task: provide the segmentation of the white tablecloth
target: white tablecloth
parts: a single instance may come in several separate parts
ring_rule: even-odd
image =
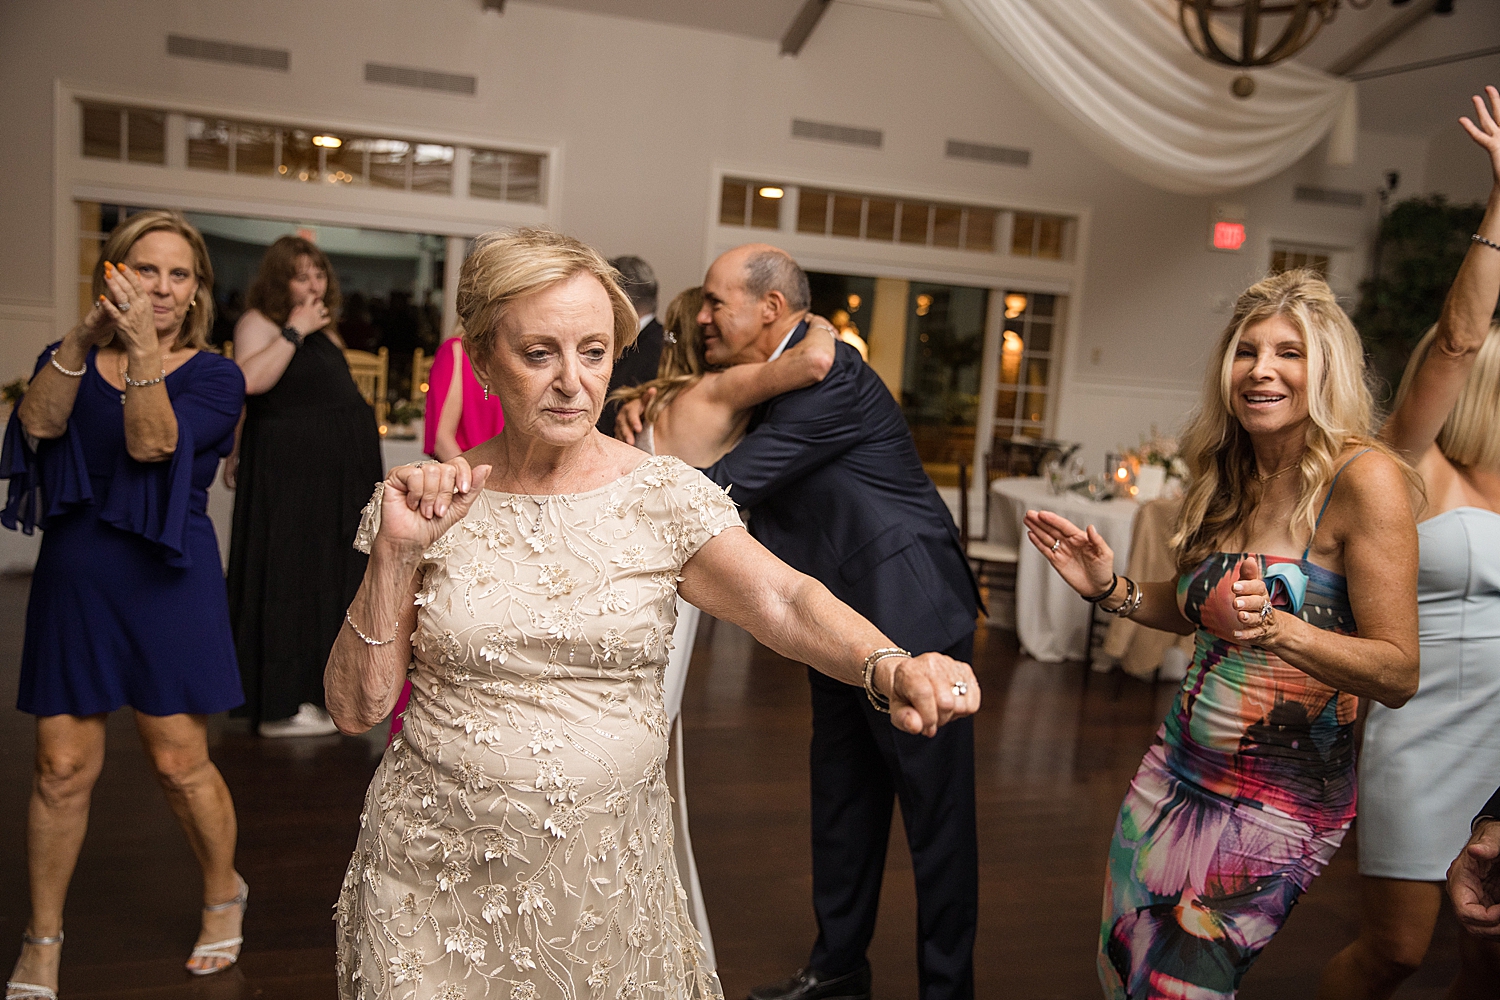
[[[1050,564],[1027,540],[1021,526],[1016,585],[1017,632],[1023,649],[1036,660],[1049,662],[1087,658],[1087,635],[1090,607],[1053,570]],[[1125,572],[1129,556],[1132,525],[1138,506],[1134,500],[1120,499],[1098,502],[1073,493],[1052,494],[1046,482],[1039,478],[1004,478],[993,481],[991,490],[1011,502],[1012,513],[1019,527],[1027,509],[1046,510],[1062,515],[1081,527],[1092,524],[1114,551],[1116,572]]]

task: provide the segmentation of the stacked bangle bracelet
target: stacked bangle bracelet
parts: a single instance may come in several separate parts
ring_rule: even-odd
[[[886,714],[890,714],[889,698],[876,690],[874,684],[874,671],[879,661],[889,657],[910,657],[911,655],[907,650],[897,647],[878,648],[868,654],[863,663],[863,682],[867,697],[875,709]]]
[[[1140,608],[1143,600],[1143,591],[1132,579],[1112,574],[1111,582],[1105,590],[1095,596],[1081,595],[1086,602],[1102,607],[1103,611],[1121,618],[1128,618]],[[1116,609],[1104,609],[1101,603],[1112,596],[1121,580],[1126,584],[1126,592],[1122,604]]]

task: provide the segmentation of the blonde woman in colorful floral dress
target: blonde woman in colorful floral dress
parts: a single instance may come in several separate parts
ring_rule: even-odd
[[[663,765],[668,752],[661,682],[672,641],[677,593],[709,613],[741,625],[773,648],[888,702],[894,726],[925,735],[979,707],[979,688],[968,666],[935,653],[912,657],[830,595],[822,585],[780,563],[747,535],[724,491],[678,459],[646,455],[595,430],[613,362],[637,329],[634,312],[600,255],[574,240],[537,229],[485,239],[464,264],[458,295],[469,356],[488,391],[500,397],[508,420],[503,433],[447,463],[397,468],[376,491],[359,537],[372,558],[325,673],[329,711],[344,732],[363,732],[387,716],[407,676],[413,686],[404,729],[375,773],[337,910],[339,990],[343,1000],[533,1000],[537,998],[720,998],[723,993],[688,913],[673,854],[673,830]]]
[[[1192,478],[1173,545],[1178,577],[1140,584],[1112,574],[1113,554],[1093,528],[1081,529],[1053,513],[1027,512],[1028,537],[1075,590],[1098,605],[1150,627],[1195,635],[1195,653],[1179,693],[1121,805],[1108,860],[1097,968],[1109,998],[1228,998],[1339,846],[1355,814],[1354,720],[1361,696],[1397,708],[1417,691],[1417,538],[1411,497],[1421,489],[1412,468],[1369,435],[1372,412],[1359,337],[1321,276],[1307,270],[1268,277],[1242,293],[1209,365],[1202,402],[1183,440]]]

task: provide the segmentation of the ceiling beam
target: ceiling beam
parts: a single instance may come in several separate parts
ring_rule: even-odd
[[[829,5],[830,0],[806,0],[781,39],[780,51],[782,55],[798,55]]]
[[[1439,4],[1441,0],[1417,0],[1409,8],[1401,12],[1371,34],[1328,68],[1327,72],[1334,76],[1345,76],[1352,73],[1397,39],[1431,14]]]

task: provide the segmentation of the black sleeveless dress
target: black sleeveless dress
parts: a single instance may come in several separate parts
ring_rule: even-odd
[[[384,475],[375,415],[354,384],[341,349],[321,331],[308,335],[277,383],[265,394],[248,396],[241,441],[228,576],[229,601],[248,715],[255,724],[292,717],[302,702],[323,706],[323,670],[346,610],[363,578],[367,557],[352,548],[362,510],[375,483]]]

